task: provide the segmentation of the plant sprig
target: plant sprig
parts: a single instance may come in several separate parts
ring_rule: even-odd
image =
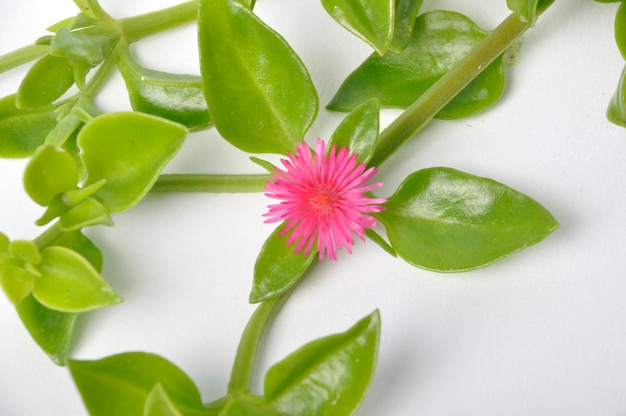
[[[0,157],[30,157],[24,176],[25,192],[46,211],[36,224],[51,226],[33,241],[13,240],[0,233],[0,283],[34,340],[58,364],[68,366],[91,415],[123,414],[262,415],[306,414],[351,415],[361,402],[374,372],[380,333],[380,313],[373,312],[345,332],[313,341],[274,365],[266,374],[263,395],[249,391],[256,354],[263,335],[283,302],[316,263],[316,250],[297,255],[278,226],[262,247],[253,271],[250,302],[260,303],[243,333],[226,396],[205,404],[188,376],[166,359],[149,353],[125,353],[92,362],[68,358],[76,318],[83,312],[118,303],[122,299],[100,274],[103,258],[97,246],[82,233],[88,227],[113,224],[111,215],[133,208],[148,192],[261,192],[273,175],[238,175],[160,174],[184,143],[187,132],[214,127],[226,141],[245,152],[288,155],[305,139],[320,109],[316,89],[303,62],[283,37],[254,14],[254,2],[235,0],[198,0],[132,18],[114,19],[94,0],[75,0],[81,13],[52,27],[52,35],[0,57],[0,72],[34,61],[16,93],[0,100]],[[468,18],[453,12],[418,13],[422,1],[356,0],[346,2],[322,1],[322,5],[342,26],[371,45],[375,52],[345,82],[327,108],[349,112],[330,139],[330,145],[349,148],[363,165],[378,167],[434,117],[461,118],[485,110],[499,100],[505,80],[500,56],[532,26],[553,1],[506,1],[513,13],[491,32],[480,29]],[[542,240],[559,226],[555,218],[536,201],[500,183],[449,168],[427,168],[411,173],[388,200],[383,211],[372,215],[384,225],[385,236],[370,230],[364,234],[388,252],[418,267],[439,272],[454,272],[479,268]],[[200,75],[173,74],[142,67],[133,56],[130,43],[198,19]],[[94,100],[116,68],[123,77],[134,112],[101,113]],[[609,118],[618,124],[626,120],[623,76],[609,110]],[[380,131],[380,106],[406,108],[392,124]],[[624,2],[616,15],[616,43],[624,55]],[[381,74],[402,85],[394,90]],[[256,162],[273,172],[272,164],[256,158]],[[67,93],[73,85],[79,92]]]

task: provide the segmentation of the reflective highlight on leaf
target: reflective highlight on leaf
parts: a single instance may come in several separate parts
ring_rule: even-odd
[[[367,164],[374,151],[378,137],[380,125],[379,116],[379,106],[377,100],[373,99],[364,103],[352,111],[340,124],[333,133],[329,142],[329,147],[335,145],[340,148],[347,147],[351,152],[357,154],[357,162]]]
[[[377,310],[344,333],[333,335],[316,340],[302,347],[269,369],[266,375],[264,384],[265,398],[271,408],[275,410],[281,415],[312,415],[341,416],[353,414],[361,402],[372,378],[376,363],[380,331],[380,317]]]
[[[376,215],[385,226],[392,246],[403,259],[416,266],[442,272],[462,271],[481,267],[542,240],[558,227],[558,223],[547,210],[529,197],[490,179],[482,178],[448,168],[429,168],[410,174],[386,204],[387,210]]]
[[[159,356],[153,354],[136,352],[114,355],[100,360],[90,361],[69,360],[68,364],[71,374],[87,408],[91,416],[130,415],[143,415],[147,400],[152,396],[150,400],[154,403],[156,399],[154,389],[158,384],[166,394],[170,401],[179,408],[183,414],[196,414],[187,410],[202,409],[201,397],[193,381],[181,370],[171,362]]]
[[[206,100],[217,130],[230,143],[247,152],[287,154],[301,140],[315,118],[318,108],[318,100],[315,88],[303,63],[283,38],[264,23],[238,0],[201,0],[198,20],[201,72]]]
[[[394,52],[401,52],[406,46],[410,40],[413,30],[416,17],[423,2],[423,0],[396,0],[395,5],[395,12],[394,33],[390,47]]]
[[[256,303],[284,293],[299,281],[313,262],[317,255],[317,251],[311,251],[305,256],[294,253],[293,247],[287,245],[285,236],[278,236],[283,227],[281,225],[270,235],[264,244],[256,260],[254,268],[254,278],[252,290],[249,299],[251,303]]]
[[[409,106],[483,40],[488,34],[466,17],[455,12],[433,11],[419,16],[416,21],[411,40],[402,53],[390,52],[381,57],[373,54],[348,76],[327,107],[332,110],[349,111],[365,101],[374,98],[379,100],[381,107],[405,108]],[[501,56],[487,68],[464,90],[441,110],[437,117],[449,119],[469,116],[490,107],[501,95],[504,84],[504,73]]]
[[[191,129],[198,129],[210,126],[212,122],[205,99],[200,76],[190,75],[174,74],[151,70],[143,67],[135,61],[127,49],[122,53],[118,63],[118,67],[125,81],[131,103],[134,110],[162,117],[182,124]]]
[[[394,8],[395,0],[320,0],[323,6],[329,15],[333,17],[337,22],[354,34],[371,45],[376,50],[378,54],[383,55],[388,49],[392,39],[394,27]]]

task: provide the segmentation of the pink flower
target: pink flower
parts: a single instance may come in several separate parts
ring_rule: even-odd
[[[366,193],[383,185],[380,183],[365,185],[377,172],[376,168],[366,169],[365,164],[358,164],[357,156],[344,147],[337,151],[334,145],[326,155],[326,146],[324,141],[318,137],[314,153],[306,143],[302,142],[298,144],[295,155],[289,152],[288,159],[281,160],[285,170],[276,167],[276,171],[272,176],[273,180],[268,182],[265,188],[267,196],[282,201],[268,206],[269,211],[263,215],[268,218],[265,223],[284,221],[286,225],[280,233],[281,236],[292,230],[286,245],[296,243],[295,252],[307,255],[315,242],[321,261],[326,253],[330,259],[337,260],[337,250],[343,247],[350,253],[354,243],[353,234],[364,241],[365,230],[377,225],[376,220],[367,213],[379,212],[385,208],[379,205],[385,203],[387,199],[368,197]]]

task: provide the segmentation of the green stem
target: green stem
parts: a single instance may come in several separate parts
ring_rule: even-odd
[[[120,41],[115,47],[109,56],[104,60],[95,73],[80,92],[81,95],[89,100],[97,93],[110,76],[117,63],[120,52],[122,46]]]
[[[271,178],[269,174],[247,175],[223,175],[201,174],[162,174],[149,192],[155,193],[160,192],[198,192],[221,193],[247,193],[262,192],[265,184]]]
[[[0,57],[0,73],[3,73],[21,65],[30,62],[47,54],[49,48],[47,45],[43,45],[31,44],[33,45],[28,45],[10,52],[1,56]]]
[[[514,42],[529,28],[528,22],[522,21],[517,13],[512,13],[494,30],[468,55],[442,77],[385,129],[381,133],[374,154],[369,162],[369,166],[379,166],[406,141],[410,138],[432,118]]]
[[[33,241],[37,246],[40,250],[50,245],[63,234],[63,230],[60,227],[59,223],[57,221],[45,231],[33,240]]]
[[[198,11],[198,0],[193,0],[167,8],[136,16],[119,19],[118,23],[125,38],[130,43],[134,42],[148,36],[186,24],[196,20]]]
[[[248,393],[249,391],[256,355],[261,340],[270,323],[276,315],[290,294],[291,290],[261,303],[254,312],[244,330],[237,350],[228,387],[228,394],[233,394]]]

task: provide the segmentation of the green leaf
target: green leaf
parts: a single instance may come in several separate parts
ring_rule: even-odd
[[[371,157],[374,151],[378,137],[380,124],[379,121],[379,108],[377,100],[373,99],[364,103],[351,112],[340,124],[333,133],[329,142],[329,149],[336,144],[338,148],[347,147],[353,153],[358,154],[357,158],[360,163],[367,163]]]
[[[182,414],[200,414],[192,410],[202,410],[201,397],[193,381],[181,370],[169,361],[157,355],[137,352],[119,354],[95,361],[86,361],[70,360],[68,365],[75,383],[91,416],[130,415],[144,415],[144,409],[151,406],[148,399],[154,404],[158,399],[154,390],[158,384],[166,395],[171,404],[177,407]],[[162,415],[169,413],[153,413]]]
[[[70,59],[47,55],[36,62],[29,70],[19,86],[16,99],[16,104],[17,108],[38,108],[50,104],[63,95],[74,83],[73,63]]]
[[[64,247],[55,246],[46,248],[42,252],[42,262],[36,267],[42,275],[35,282],[33,293],[38,302],[51,309],[67,312],[82,312],[116,304],[122,300],[87,260],[74,251]]]
[[[3,233],[0,232],[0,255],[7,253],[8,253],[9,246],[10,242],[9,238]],[[2,260],[2,256],[0,256],[0,260]]]
[[[278,237],[278,235],[284,226],[282,224],[271,234],[265,242],[255,262],[253,287],[251,292],[249,302],[256,303],[276,296],[285,292],[296,284],[304,275],[307,270],[311,265],[318,254],[316,250],[311,250],[305,257],[303,254],[294,252],[293,245],[286,245],[287,236]]]
[[[474,24],[470,19],[458,13],[445,11],[434,11],[419,16],[416,21],[411,41],[401,54],[390,52],[381,57],[373,54],[353,72],[346,79],[327,107],[332,110],[349,111],[370,99],[377,98],[382,107],[407,108],[440,78],[460,61],[486,37],[487,33]],[[441,118],[458,118],[474,114],[491,106],[500,97],[504,84],[504,74],[501,56],[487,68],[458,96],[449,103],[437,116]]]
[[[392,39],[394,30],[394,14],[395,0],[320,0],[323,6],[329,15],[345,28],[369,44],[376,50],[378,54],[383,55],[388,49]]]
[[[626,1],[622,1],[622,3],[619,7],[616,15],[615,22],[615,30],[614,30],[617,46],[625,60],[626,58]]]
[[[104,179],[107,183],[94,194],[110,212],[118,212],[128,209],[142,199],[157,179],[160,172],[181,147],[187,131],[184,126],[161,118],[139,113],[122,112],[102,115],[87,123],[79,133],[77,141],[88,176],[84,185],[88,186]]]
[[[102,252],[100,250],[92,241],[79,231],[74,231],[70,232],[63,232],[57,239],[53,240],[49,246],[59,246],[68,248],[78,253],[82,256],[99,272],[102,270],[103,260]]]
[[[87,62],[90,66],[94,66],[100,63],[110,55],[117,40],[116,36],[110,35],[98,35],[82,33],[80,30],[72,31],[66,28],[60,28],[54,36],[50,45],[50,55],[62,58],[77,59]]]
[[[15,104],[16,100],[16,95],[14,94],[0,99],[0,157],[7,158],[21,158],[31,156],[39,146],[43,144],[47,135],[56,126],[56,114],[52,105],[39,108],[35,110],[23,109],[18,109]]]
[[[222,136],[233,145],[247,152],[285,154],[295,148],[313,122],[318,110],[318,100],[316,90],[304,65],[296,54],[282,37],[266,25],[238,0],[201,0],[198,20],[201,72],[207,103],[217,129]]]
[[[380,329],[380,317],[377,310],[344,333],[328,336],[309,343],[270,368],[266,374],[264,386],[266,402],[281,415],[314,415],[335,416],[352,415],[363,399],[373,375],[376,363]]]
[[[609,104],[607,112],[607,118],[616,125],[626,127],[626,67],[625,65],[616,90]]]
[[[138,65],[127,49],[121,54],[118,66],[126,84],[132,106],[134,110],[162,117],[182,124],[191,129],[197,129],[209,127],[212,123],[204,95],[200,76],[175,74],[150,70]]]
[[[34,242],[27,240],[15,240],[10,243],[8,247],[8,251],[11,256],[20,260],[26,263],[30,263],[35,265],[40,263],[42,259],[41,255],[38,248]]]
[[[176,407],[163,388],[160,383],[157,383],[150,393],[147,395],[143,416],[184,416]]]
[[[557,228],[558,224],[548,211],[529,197],[490,179],[478,177],[449,168],[431,168],[413,172],[400,186],[394,195],[388,199],[385,210],[376,215],[385,226],[390,243],[401,257],[415,266],[442,272],[462,271],[481,267],[540,241]]]
[[[407,45],[410,40],[417,15],[424,0],[396,0],[395,5],[395,13],[394,34],[389,48],[395,52],[401,52]]]
[[[264,403],[263,398],[249,394],[237,394],[228,401],[224,407],[219,413],[219,416],[276,416],[283,415],[270,408]]]
[[[36,276],[25,270],[11,264],[0,264],[0,285],[11,302],[15,305],[20,304],[32,291]]]
[[[103,204],[93,198],[86,198],[86,199],[66,212],[61,215],[59,223],[62,230],[65,231],[71,231],[78,230],[84,227],[98,225],[106,225],[111,226],[113,223],[108,210]]]
[[[523,20],[530,23],[531,27],[535,23],[537,16],[536,11],[538,0],[507,0],[507,5],[509,9],[515,12],[519,13]]]
[[[48,308],[39,303],[31,294],[15,307],[24,325],[32,337],[42,350],[47,353],[54,362],[59,365],[65,365],[73,331],[77,315],[73,313],[67,313],[54,310]]]
[[[67,151],[60,147],[52,146],[42,146],[35,153],[24,170],[24,186],[25,190],[32,200],[42,206],[48,206],[54,197],[66,191],[76,188],[79,180],[79,176],[78,169],[72,157]]]

